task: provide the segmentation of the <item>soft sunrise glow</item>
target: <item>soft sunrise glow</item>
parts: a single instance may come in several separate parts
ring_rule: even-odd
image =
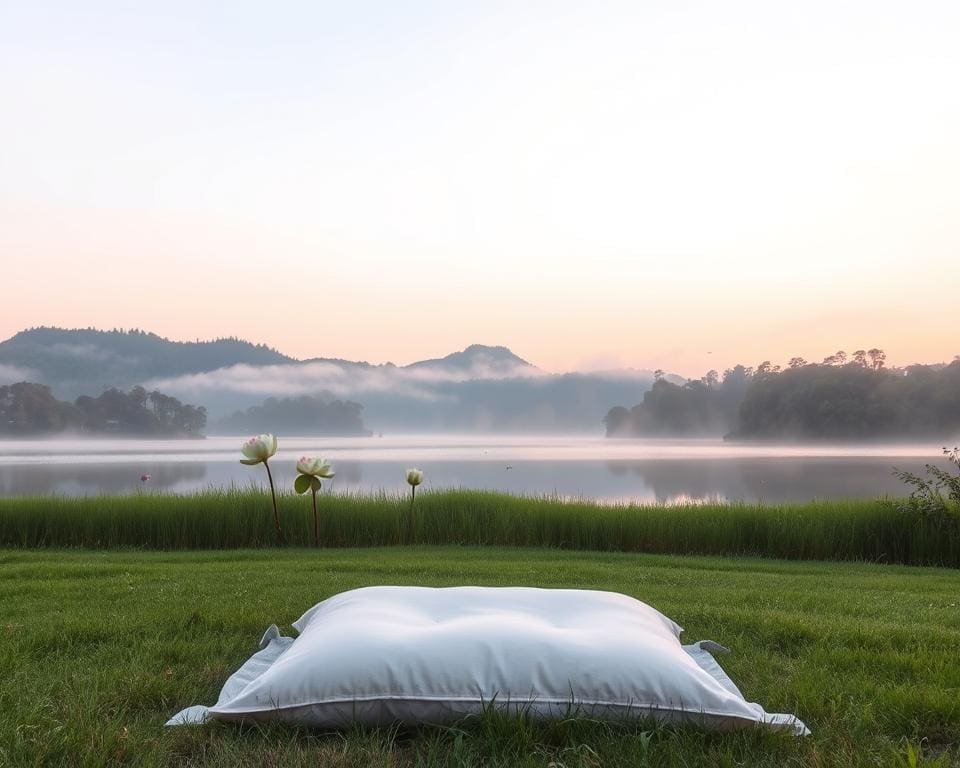
[[[150,9],[118,2],[39,2],[0,7],[0,147],[0,245],[3,279],[0,338],[31,325],[139,327],[180,339],[234,335],[271,344],[290,354],[402,362],[440,355],[474,342],[504,344],[546,370],[632,366],[699,374],[708,368],[880,346],[894,363],[947,361],[960,351],[955,327],[960,231],[960,45],[960,3],[662,3],[282,3],[260,8],[171,2]]]

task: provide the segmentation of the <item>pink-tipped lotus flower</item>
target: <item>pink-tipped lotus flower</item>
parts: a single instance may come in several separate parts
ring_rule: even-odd
[[[271,434],[263,434],[250,438],[242,444],[241,451],[246,458],[240,460],[242,464],[250,465],[263,464],[267,472],[271,491],[275,525],[278,543],[282,543],[283,536],[277,504],[274,484],[268,461],[277,451],[277,437]]]
[[[271,434],[263,434],[250,438],[244,442],[241,449],[245,459],[241,459],[241,463],[249,465],[255,465],[260,463],[264,463],[276,453],[277,449],[277,437]]]

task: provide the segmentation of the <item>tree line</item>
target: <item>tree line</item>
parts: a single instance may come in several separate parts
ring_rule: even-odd
[[[82,395],[72,402],[58,400],[47,385],[29,382],[0,386],[0,434],[10,436],[47,435],[68,432],[141,436],[178,437],[200,437],[206,427],[207,413],[204,407],[187,404],[156,390],[150,392],[138,385],[127,392],[114,388],[107,389],[96,397]]]
[[[362,417],[363,406],[357,402],[335,399],[330,393],[324,392],[317,395],[307,395],[285,398],[267,398],[263,403],[235,413],[222,419],[215,425],[218,432],[242,434],[263,432],[308,435],[367,436],[371,434],[364,424]]]
[[[737,365],[720,375],[715,371],[680,385],[668,382],[660,371],[640,403],[630,408],[615,405],[604,418],[607,436],[724,435],[733,439],[854,439],[924,437],[952,437],[960,433],[960,355],[951,363],[887,368],[884,350],[872,349],[848,353],[840,351],[815,364],[794,356],[785,368],[766,361],[753,368]]]

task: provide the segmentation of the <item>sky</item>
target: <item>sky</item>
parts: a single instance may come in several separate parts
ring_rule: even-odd
[[[0,339],[31,325],[137,327],[179,340],[237,335],[299,357],[323,356],[404,363],[445,354],[473,343],[502,344],[548,371],[659,367],[685,375],[798,355],[815,361],[840,349],[882,347],[892,363],[948,361],[960,352],[957,301],[960,291],[960,6],[955,0],[768,2],[631,1],[409,2],[135,3],[0,0]]]

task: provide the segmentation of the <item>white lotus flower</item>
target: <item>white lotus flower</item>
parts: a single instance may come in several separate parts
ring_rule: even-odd
[[[276,498],[275,488],[268,460],[277,452],[277,437],[271,434],[262,434],[246,440],[241,447],[242,453],[247,458],[239,460],[244,464],[249,465],[264,464],[267,473],[270,486],[276,532],[278,544],[282,544],[284,540]]]
[[[335,476],[330,463],[321,458],[317,457],[301,456],[296,465],[296,469],[298,473],[311,477],[323,478],[327,479]]]
[[[271,434],[262,434],[251,438],[244,442],[241,448],[242,452],[247,458],[241,459],[241,463],[248,465],[254,465],[265,462],[277,452],[277,437]]]
[[[409,484],[414,487],[418,486],[423,482],[424,474],[422,470],[415,468],[411,468],[406,471],[406,479]]]

